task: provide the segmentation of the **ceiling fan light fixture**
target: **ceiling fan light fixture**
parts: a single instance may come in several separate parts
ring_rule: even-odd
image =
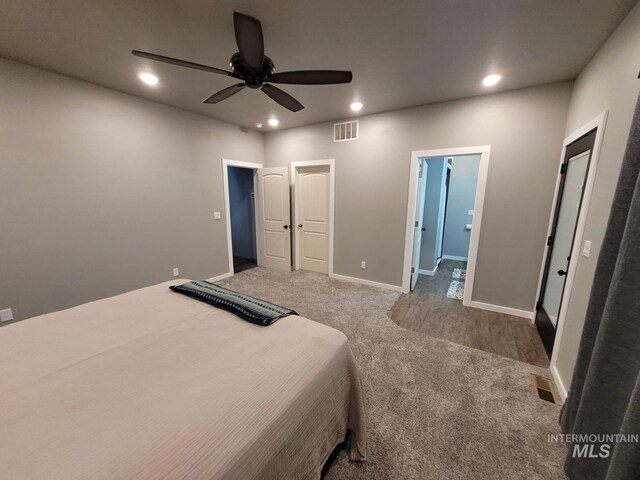
[[[483,79],[483,84],[488,87],[496,85],[502,78],[502,76],[497,74],[493,74],[488,76]]]
[[[363,107],[363,104],[360,102],[354,102],[350,104],[350,107],[352,111],[356,112],[360,111]]]
[[[138,77],[141,81],[150,86],[154,86],[158,84],[159,80],[157,76],[151,73],[146,72],[138,73]]]
[[[272,118],[268,120],[269,125],[273,127],[277,127],[279,124],[279,120],[275,118]]]

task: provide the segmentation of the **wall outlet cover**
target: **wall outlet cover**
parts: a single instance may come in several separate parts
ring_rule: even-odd
[[[0,320],[1,322],[5,322],[13,320],[13,316],[12,309],[10,308],[8,309],[0,310]]]
[[[582,252],[582,255],[587,258],[591,257],[590,256],[590,252],[592,244],[592,242],[587,240],[585,240]]]
[[[221,213],[219,212],[214,212],[214,219],[217,220],[221,219]]]
[[[470,216],[474,215],[474,211],[475,210],[472,209],[468,210],[468,215],[470,215]]]
[[[361,261],[361,269],[366,269],[366,261]]]

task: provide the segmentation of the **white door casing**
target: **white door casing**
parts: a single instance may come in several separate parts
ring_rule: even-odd
[[[288,167],[272,167],[258,169],[259,223],[259,234],[263,251],[262,259],[264,267],[287,271],[291,271],[291,242],[290,233],[291,229],[290,220],[289,173]]]
[[[413,238],[412,270],[411,271],[411,284],[410,288],[413,292],[418,278],[418,272],[419,268],[422,233],[424,210],[427,174],[427,163],[422,159],[418,159],[419,164],[418,183],[417,187],[418,189],[416,197],[416,209]]]
[[[298,216],[296,220],[297,239],[299,247],[299,268],[326,274],[328,273],[329,238],[329,166],[316,166],[314,167],[306,167],[297,169],[297,192]]]

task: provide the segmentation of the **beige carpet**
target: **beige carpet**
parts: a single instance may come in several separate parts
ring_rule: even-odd
[[[525,479],[563,479],[564,446],[547,442],[547,433],[559,433],[558,421],[559,407],[536,398],[532,392],[530,372],[550,376],[547,370],[403,329],[392,322],[386,314],[398,297],[398,293],[331,279],[326,276],[302,271],[289,273],[256,268],[219,282],[226,287],[263,298],[298,311],[301,315],[336,328],[347,335],[362,375],[367,409],[368,444],[368,461],[363,464],[351,464],[341,452],[326,476],[327,480],[360,479],[364,480]]]

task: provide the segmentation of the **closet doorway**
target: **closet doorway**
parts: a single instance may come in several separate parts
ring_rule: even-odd
[[[294,205],[293,222],[295,232],[293,236],[294,248],[294,270],[307,270],[329,275],[333,274],[334,199],[335,185],[335,166],[334,159],[304,162],[292,162],[291,169]]]

